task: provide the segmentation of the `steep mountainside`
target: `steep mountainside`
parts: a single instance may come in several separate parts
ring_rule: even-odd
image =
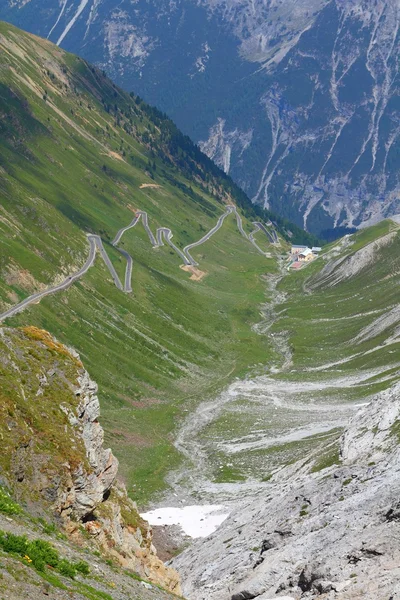
[[[1,328],[0,333],[0,433],[2,444],[0,463],[0,537],[1,568],[8,572],[7,588],[15,589],[21,578],[3,564],[8,552],[18,553],[17,547],[6,546],[1,539],[5,529],[13,534],[24,533],[31,539],[45,538],[60,549],[64,557],[85,558],[91,565],[91,578],[101,574],[97,581],[100,586],[96,596],[95,580],[82,583],[82,590],[66,580],[48,579],[54,588],[51,594],[61,587],[68,590],[68,597],[82,598],[87,585],[88,598],[112,598],[99,595],[110,587],[124,588],[125,598],[138,598],[142,586],[129,580],[129,574],[148,579],[175,593],[180,591],[178,575],[171,569],[166,568],[156,555],[149,527],[139,516],[135,504],[128,499],[125,487],[117,479],[118,463],[110,450],[103,447],[104,432],[99,422],[99,402],[96,395],[97,387],[83,367],[78,355],[55,340],[47,332],[28,326],[24,330]],[[43,578],[42,586],[46,580],[47,569],[37,561],[37,555],[32,548],[25,552],[25,566],[34,567]],[[101,569],[100,552],[117,570],[113,586],[106,586],[111,574]],[[74,580],[74,574],[46,558],[55,571]],[[28,571],[21,580],[34,582],[36,577]],[[60,540],[74,542],[71,548],[66,542],[60,547]],[[76,570],[88,575],[89,568]],[[15,590],[17,599],[26,595]],[[3,573],[0,579],[0,590],[4,580]],[[160,593],[159,598],[172,597]],[[8,524],[3,515],[8,515]]]
[[[252,206],[240,190],[161,114],[135,96],[123,92],[95,68],[51,43],[0,23],[0,169],[0,321],[1,433],[0,544],[0,589],[10,588],[12,600],[26,593],[39,600],[45,576],[59,599],[113,600],[167,598],[169,593],[142,582],[129,586],[125,566],[178,592],[176,574],[158,562],[148,530],[129,497],[142,505],[159,500],[167,511],[216,504],[228,519],[213,536],[188,548],[174,563],[183,576],[184,591],[191,600],[270,600],[273,596],[299,600],[325,594],[329,600],[356,597],[384,600],[398,592],[398,389],[400,374],[400,313],[399,309],[400,223],[390,218],[323,248],[316,259],[296,271],[290,268],[286,225]],[[57,520],[90,557],[96,557],[90,581],[78,547],[57,534],[57,529],[42,520],[43,514]],[[100,402],[106,441],[120,461],[119,474],[126,487],[116,483],[117,462],[112,451],[103,449],[103,433],[98,421]],[[100,383],[98,393],[71,346],[77,349],[91,375]]]
[[[398,110],[399,4],[390,0],[315,0],[283,2],[279,0],[240,1],[224,0],[137,2],[117,2],[113,0],[40,0],[17,2],[7,0],[0,9],[0,16],[80,54],[103,68],[126,89],[133,89],[168,113],[187,134],[200,143],[202,149],[230,174],[255,202],[263,204],[317,233],[338,226],[351,227],[373,222],[399,211],[398,197],[399,133],[397,114]]]
[[[247,197],[166,118],[136,97],[124,93],[95,68],[46,41],[24,33],[11,26],[0,23],[0,318],[18,326],[37,325],[78,350],[100,387],[100,399],[107,438],[118,456],[129,491],[141,504],[162,487],[165,472],[180,459],[170,437],[178,419],[188,405],[254,365],[270,352],[269,343],[250,328],[259,318],[259,305],[265,300],[264,274],[277,268],[275,256],[283,248],[274,227],[262,211],[255,212]],[[286,225],[280,230],[288,237]]]

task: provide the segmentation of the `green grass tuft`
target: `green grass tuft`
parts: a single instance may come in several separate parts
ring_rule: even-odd
[[[60,557],[57,550],[48,542],[40,539],[30,540],[26,537],[0,531],[0,548],[5,552],[20,557],[25,564],[34,568],[39,572],[45,572],[50,567],[64,576],[74,579],[77,573],[88,575],[90,571],[88,563],[81,561],[75,563],[67,560]]]
[[[14,501],[11,497],[9,493],[4,487],[0,486],[0,512],[8,515],[12,515],[21,514],[22,510],[19,504]]]

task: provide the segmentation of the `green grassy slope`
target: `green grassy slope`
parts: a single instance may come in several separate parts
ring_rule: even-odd
[[[89,249],[86,232],[99,234],[121,278],[125,269],[125,260],[110,244],[117,230],[131,222],[135,209],[147,210],[153,232],[160,225],[172,228],[175,243],[180,247],[199,238],[215,224],[228,202],[232,202],[235,190],[215,169],[211,171],[193,146],[167,122],[137,98],[126,95],[88,64],[47,42],[0,23],[0,311],[37,291],[59,282],[85,264]],[[76,347],[94,379],[100,384],[103,422],[110,443],[121,461],[121,471],[134,497],[142,504],[163,485],[163,475],[179,460],[170,437],[178,418],[194,403],[220,388],[232,377],[244,373],[251,365],[267,361],[274,353],[267,339],[252,331],[251,326],[259,320],[258,307],[265,299],[264,274],[276,270],[274,251],[260,232],[256,239],[272,257],[267,259],[239,234],[232,215],[213,239],[192,252],[205,276],[199,281],[190,280],[190,273],[180,269],[181,259],[167,246],[153,250],[140,223],[124,235],[121,245],[134,256],[133,295],[119,292],[99,256],[85,277],[66,291],[47,298],[6,322],[10,325],[34,325],[45,328],[61,341]],[[246,214],[253,219],[252,207],[239,198]],[[253,229],[249,220],[244,219],[245,231]]]
[[[289,382],[309,382],[320,390],[313,394],[306,394],[306,402],[326,404],[354,403],[358,404],[369,401],[373,394],[388,388],[400,378],[400,321],[399,298],[400,268],[400,226],[393,221],[387,220],[344,239],[327,247],[319,260],[306,269],[282,280],[279,289],[287,294],[286,300],[281,306],[281,312],[271,332],[287,331],[292,363],[285,373],[277,375],[275,379]],[[316,469],[326,466],[338,455],[338,443],[329,444],[315,440],[316,445],[320,444],[320,455],[315,464]],[[338,436],[334,431],[331,439],[337,440]]]
[[[400,252],[400,227],[392,221],[387,220],[351,236],[348,247],[344,242],[327,247],[321,258],[308,268],[282,280],[280,289],[288,294],[287,300],[282,306],[282,314],[274,326],[276,330],[286,329],[289,333],[294,368],[299,371],[341,361],[339,365],[323,368],[324,374],[339,369],[344,372],[389,365],[399,360],[398,320],[396,315],[387,326],[367,334],[366,329],[398,307],[399,295]],[[333,271],[326,266],[334,265]]]

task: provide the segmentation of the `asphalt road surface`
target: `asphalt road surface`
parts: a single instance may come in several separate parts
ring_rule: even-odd
[[[0,322],[20,312],[32,304],[38,303],[44,297],[66,289],[83,276],[94,263],[96,256],[96,249],[98,250],[113,279],[115,286],[121,291],[127,293],[132,292],[132,280],[133,260],[129,253],[117,245],[126,231],[136,226],[140,219],[153,247],[156,248],[164,245],[164,241],[177,253],[186,265],[199,266],[190,253],[190,250],[201,245],[210,239],[222,226],[225,219],[231,214],[235,215],[239,232],[256,247],[259,252],[265,255],[266,253],[261,250],[254,239],[254,235],[260,230],[264,232],[271,243],[278,242],[278,237],[271,223],[271,230],[262,223],[258,222],[253,223],[257,229],[248,236],[243,228],[242,220],[235,206],[228,205],[225,213],[218,218],[217,224],[198,241],[188,245],[181,251],[172,241],[173,235],[171,229],[164,227],[157,228],[156,238],[148,225],[148,214],[144,211],[138,211],[131,223],[117,232],[112,244],[127,260],[124,283],[123,285],[104,247],[100,236],[93,234],[87,234],[89,245],[89,255],[84,265],[75,273],[69,276],[62,282],[45,290],[32,295],[0,314]]]

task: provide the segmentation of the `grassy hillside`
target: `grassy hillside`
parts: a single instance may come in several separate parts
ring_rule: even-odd
[[[96,69],[51,44],[0,23],[0,312],[35,292],[61,281],[84,265],[89,249],[86,233],[98,233],[121,279],[125,271],[125,260],[110,244],[118,229],[129,224],[138,209],[147,211],[153,232],[162,225],[171,228],[178,248],[201,238],[236,197],[243,210],[245,231],[250,232],[256,215],[236,189],[196,148],[156,111],[118,89]],[[192,252],[203,274],[200,282],[180,268],[182,261],[168,245],[153,250],[141,223],[125,234],[120,245],[133,255],[133,294],[123,294],[114,285],[100,257],[85,276],[66,291],[50,296],[6,322],[10,325],[35,325],[51,331],[59,340],[77,348],[92,376],[100,384],[103,421],[109,441],[119,458],[128,489],[141,504],[162,487],[164,473],[179,460],[170,438],[179,417],[194,403],[222,387],[231,378],[242,374],[251,366],[268,361],[275,353],[267,339],[251,330],[259,318],[259,305],[266,300],[265,274],[276,271],[275,250],[261,231],[255,239],[271,258],[261,255],[238,231],[234,216],[230,216],[212,239]]]
[[[281,290],[288,294],[287,301],[282,305],[283,313],[275,327],[289,330],[293,356],[293,363],[298,371],[332,363],[332,367],[323,368],[327,372],[337,369],[340,360],[340,370],[344,372],[390,365],[399,359],[398,320],[396,312],[399,298],[400,228],[394,221],[386,220],[326,248],[320,260],[308,268],[281,281]],[[378,326],[383,317],[388,317],[384,327]]]

